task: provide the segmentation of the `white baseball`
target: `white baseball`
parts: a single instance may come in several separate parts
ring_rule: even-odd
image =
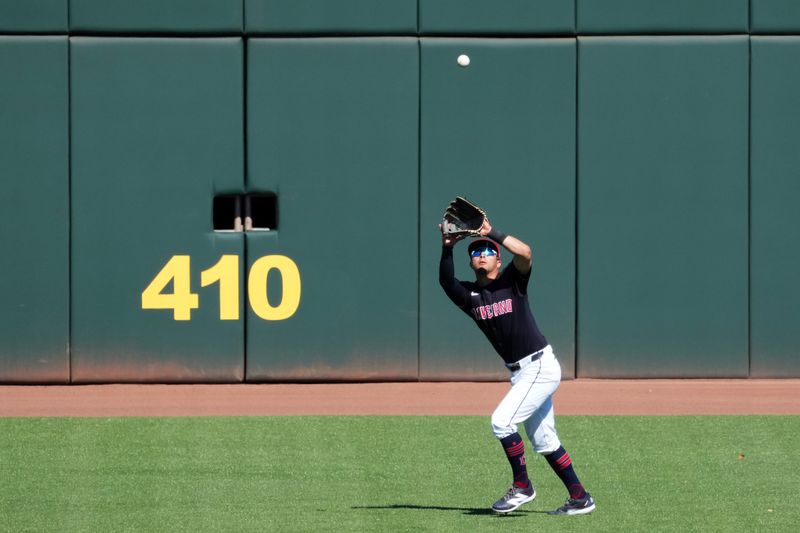
[[[470,59],[468,55],[463,54],[458,56],[457,61],[458,65],[462,67],[467,67],[470,63]]]

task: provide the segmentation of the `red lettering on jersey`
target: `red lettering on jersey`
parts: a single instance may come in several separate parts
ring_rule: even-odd
[[[477,307],[472,309],[472,313],[476,320],[486,320],[512,312],[512,299],[507,299],[500,302]]]
[[[506,314],[507,312],[505,301],[504,301],[497,303],[498,309],[498,314]]]

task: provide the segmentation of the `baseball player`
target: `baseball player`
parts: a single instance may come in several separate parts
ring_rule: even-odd
[[[532,255],[530,247],[515,237],[501,233],[484,220],[479,235],[490,238],[473,240],[468,247],[470,265],[476,276],[475,282],[458,281],[454,276],[453,247],[462,237],[442,233],[442,252],[439,275],[440,284],[449,298],[476,323],[505,363],[510,372],[511,388],[492,414],[491,425],[504,450],[512,469],[513,482],[507,493],[491,506],[497,513],[508,513],[533,500],[537,494],[527,474],[524,443],[518,431],[518,424],[523,423],[535,451],[543,456],[567,488],[569,496],[564,505],[551,514],[577,515],[593,512],[596,503],[580,482],[572,466],[570,457],[556,434],[552,397],[561,382],[561,369],[552,348],[539,330],[528,303],[527,289],[532,267]],[[501,253],[498,243],[512,254],[512,261],[501,271]]]

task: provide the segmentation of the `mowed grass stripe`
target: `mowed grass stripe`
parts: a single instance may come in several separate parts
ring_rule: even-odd
[[[580,476],[597,501],[598,509],[592,516],[559,518],[545,513],[561,505],[567,493],[544,460],[528,451],[529,472],[537,487],[538,499],[510,515],[496,516],[486,510],[510,484],[510,467],[490,431],[488,417],[254,417],[200,418],[0,418],[0,531],[506,531],[522,528],[569,531],[794,531],[800,520],[800,416],[619,417],[558,417],[558,430]]]

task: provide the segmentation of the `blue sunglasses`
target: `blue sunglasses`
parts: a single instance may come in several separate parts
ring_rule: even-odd
[[[480,257],[485,254],[487,256],[497,256],[497,251],[490,247],[485,248],[477,249],[471,251],[470,254],[471,257]]]

